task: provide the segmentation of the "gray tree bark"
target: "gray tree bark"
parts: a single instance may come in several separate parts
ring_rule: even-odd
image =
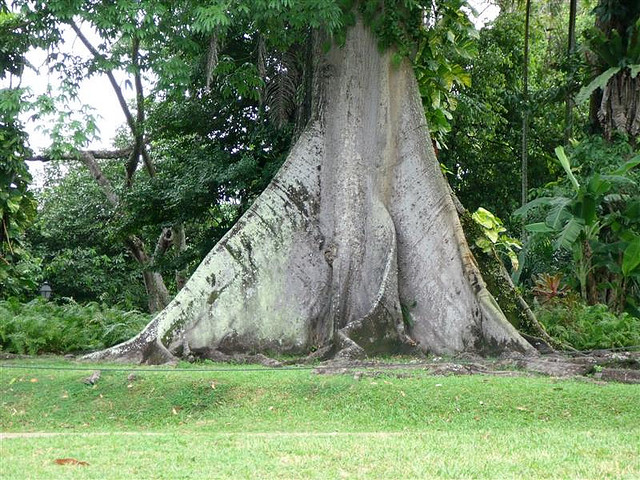
[[[465,240],[449,191],[433,152],[412,67],[406,62],[397,68],[392,65],[391,52],[380,53],[375,37],[360,23],[350,30],[344,48],[334,48],[315,65],[314,114],[279,173],[251,208],[212,250],[177,296],[138,336],[120,345],[86,357],[95,360],[114,359],[153,363],[168,361],[179,355],[246,352],[275,352],[305,354],[320,349],[341,357],[356,357],[410,347],[437,354],[452,354],[465,351],[492,354],[508,351],[535,352],[507,320],[487,290]]]
[[[630,69],[626,68],[621,71],[611,78],[604,89],[597,115],[604,132],[606,138],[611,139],[616,131],[625,132],[629,137],[631,142],[636,142],[640,134],[640,74],[632,78]]]

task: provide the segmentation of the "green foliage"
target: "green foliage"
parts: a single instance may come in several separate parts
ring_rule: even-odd
[[[544,237],[553,241],[555,249],[571,252],[571,259],[566,266],[568,271],[578,283],[582,297],[591,304],[606,303],[615,310],[620,311],[626,307],[635,312],[640,272],[640,252],[638,247],[640,240],[640,191],[638,184],[640,177],[636,167],[640,164],[640,155],[635,154],[624,138],[610,145],[599,137],[593,137],[574,145],[572,154],[568,158],[563,148],[557,148],[558,159],[567,176],[563,179],[549,184],[538,192],[539,196],[518,210],[516,214],[539,220],[528,224],[526,228],[534,237]]]
[[[141,281],[141,272],[124,253],[100,254],[95,248],[85,247],[74,247],[56,251],[54,257],[49,257],[44,270],[44,276],[54,289],[55,298],[71,298],[80,303],[96,301],[109,305],[117,305],[121,308],[130,309],[146,309],[144,286]]]
[[[22,72],[27,62],[24,56],[29,47],[29,40],[27,36],[16,34],[20,30],[24,20],[21,15],[9,11],[4,1],[0,6],[0,79],[4,79],[9,75],[20,75]]]
[[[592,94],[598,89],[604,89],[605,87],[614,75],[621,71],[621,67],[611,67],[591,81],[590,83],[582,88],[578,94],[575,99],[575,103],[580,104],[584,102],[591,97]]]
[[[78,302],[97,301],[114,305],[118,304],[125,308],[146,309],[145,294],[140,267],[126,252],[121,242],[128,232],[122,228],[126,217],[118,213],[104,201],[102,193],[88,173],[77,164],[71,166],[62,177],[57,177],[55,168],[48,171],[48,187],[38,194],[40,206],[37,220],[27,232],[32,251],[42,258],[42,278],[49,281],[57,298],[68,297]],[[108,177],[117,174],[112,169],[119,168],[117,164],[107,165],[103,168]]]
[[[31,153],[27,146],[27,138],[22,126],[18,120],[18,115],[25,105],[23,88],[0,88],[0,299],[12,295],[22,295],[36,286],[38,261],[27,250],[23,241],[23,233],[33,220],[36,213],[36,204],[32,193],[27,190],[32,178],[24,161]],[[24,56],[29,44],[25,39],[16,33],[23,21],[21,16],[9,12],[4,4],[0,6],[0,79],[21,73],[26,63]]]
[[[529,148],[529,177],[531,187],[537,188],[552,180],[558,167],[553,161],[555,146],[562,141],[564,108],[559,99],[563,98],[558,88],[564,81],[558,65],[559,54],[550,32],[560,31],[556,17],[550,18],[534,3],[530,42],[531,58],[529,87],[530,99],[525,108],[522,97],[522,79],[524,24],[522,12],[504,9],[492,24],[480,31],[476,44],[479,54],[471,60],[459,60],[471,77],[471,87],[456,92],[457,109],[452,113],[451,130],[445,140],[448,148],[439,152],[439,160],[453,173],[447,177],[454,191],[464,205],[471,211],[482,206],[504,220],[507,228],[513,232],[521,227],[510,216],[521,203],[520,181],[521,173],[520,156],[522,113],[526,107],[531,121]]]
[[[640,264],[640,236],[635,236],[631,242],[630,241],[623,253],[623,260],[621,266],[621,270],[624,277],[629,277],[637,268]]]
[[[499,256],[503,255],[509,258],[513,271],[518,270],[519,266],[518,256],[515,251],[521,249],[522,245],[520,241],[505,234],[507,230],[500,219],[484,208],[480,207],[472,214],[472,218],[481,228],[484,235],[483,237],[475,239],[475,244],[485,253],[495,252]]]
[[[635,12],[631,11],[627,13],[626,18],[615,21],[610,25],[616,25],[609,30],[604,31],[600,28],[594,27],[585,32],[586,46],[597,59],[600,66],[610,68],[623,68],[640,64],[640,8],[636,8]],[[600,16],[602,19],[602,12]]]
[[[603,349],[635,346],[640,345],[640,319],[625,312],[619,315],[612,313],[606,305],[598,304],[591,306],[585,305],[581,302],[563,301],[550,301],[536,309],[537,318],[545,327],[548,333],[559,341],[570,345],[579,350]]]
[[[11,353],[21,354],[58,353],[71,353],[104,348],[123,341],[137,334],[151,318],[147,315],[134,311],[127,312],[95,303],[82,306],[70,301],[60,305],[38,299],[27,303],[21,303],[16,299],[0,300],[0,350]]]
[[[439,145],[445,146],[446,135],[451,129],[452,112],[456,109],[458,94],[463,88],[471,86],[471,75],[463,64],[473,59],[477,53],[477,41],[478,34],[464,10],[468,5],[466,0],[440,1],[422,14],[428,16],[428,27],[421,26],[418,30],[421,34],[414,60],[414,68],[420,91],[430,132]]]

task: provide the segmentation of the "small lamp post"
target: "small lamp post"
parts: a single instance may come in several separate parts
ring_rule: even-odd
[[[48,300],[51,296],[52,292],[52,288],[51,287],[47,281],[45,281],[41,286],[39,290],[39,294],[46,300]]]

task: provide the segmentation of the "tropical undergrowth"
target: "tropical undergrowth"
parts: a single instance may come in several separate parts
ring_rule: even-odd
[[[635,347],[640,346],[640,319],[626,312],[618,314],[614,313],[604,304],[588,305],[574,298],[560,301],[553,301],[539,306],[535,309],[538,320],[545,328],[549,334],[563,344],[568,344],[579,350],[586,350]]]
[[[149,315],[134,311],[126,312],[117,308],[95,303],[80,305],[72,301],[59,304],[38,299],[27,303],[22,303],[15,299],[0,301],[0,351],[17,354],[57,353],[62,354],[105,348],[124,341],[139,332],[150,319]]]
[[[638,334],[640,322],[640,172],[640,156],[624,137],[610,143],[596,136],[575,143],[566,151],[558,146],[556,153],[562,174],[557,180],[533,192],[535,198],[515,213],[525,220],[528,236],[522,255],[524,266],[518,279],[540,305],[539,315],[552,334],[576,348],[608,348],[640,344]]]

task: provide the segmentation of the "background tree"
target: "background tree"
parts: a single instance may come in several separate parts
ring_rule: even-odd
[[[151,224],[141,225],[141,220],[132,220],[139,209],[133,200],[141,194],[133,191],[138,164],[143,165],[147,179],[154,179],[157,175],[159,158],[152,154],[147,125],[147,109],[157,100],[159,110],[163,102],[175,105],[183,100],[194,106],[193,93],[210,108],[216,103],[206,100],[211,92],[211,81],[215,68],[219,66],[223,84],[214,94],[226,99],[227,105],[234,103],[243,95],[247,99],[240,103],[238,122],[246,121],[257,109],[252,106],[258,103],[260,79],[255,68],[236,68],[235,59],[210,41],[209,33],[226,23],[223,11],[220,18],[214,17],[194,5],[166,5],[156,2],[120,2],[116,4],[73,4],[50,2],[42,5],[26,2],[22,5],[34,44],[45,45],[54,52],[49,56],[50,68],[62,72],[63,88],[73,97],[82,77],[102,73],[109,79],[126,119],[128,139],[119,150],[112,152],[75,151],[86,143],[87,132],[76,129],[71,140],[59,138],[52,151],[42,159],[81,160],[101,190],[101,196],[107,204],[102,211],[110,212],[120,234],[117,239],[126,245],[130,255],[139,263],[147,292],[149,309],[155,312],[168,302],[169,295],[160,267],[161,258],[169,247],[185,252],[187,238],[181,218],[188,216],[173,209],[155,222],[161,235],[150,236]],[[71,28],[90,53],[90,60],[58,53],[65,28]],[[113,72],[124,68],[132,74],[131,86],[135,91],[134,109],[128,105]],[[166,123],[155,132],[157,152],[164,154],[178,151],[175,135],[166,142],[167,135],[158,130],[172,131]],[[200,129],[189,132],[192,148],[206,149],[193,143],[203,139],[210,145],[213,137],[222,134],[226,127],[217,131]],[[225,159],[237,169],[239,163],[249,164],[256,155],[242,154],[256,144],[237,149]],[[148,96],[143,89],[143,76],[152,71],[160,78]],[[242,198],[241,191],[225,192],[221,186],[207,206],[222,198]],[[211,57],[212,48],[222,55],[221,62],[209,62],[204,66],[206,81],[202,80],[201,57]],[[115,169],[105,172],[105,162],[118,161],[125,166],[123,174],[117,175]],[[82,28],[97,32],[101,41],[94,45]],[[183,268],[178,268],[175,283],[179,288],[184,282]],[[237,52],[242,40],[227,43],[240,57],[248,51]],[[244,178],[255,192],[262,186],[249,176]],[[194,31],[186,31],[183,25],[195,25]],[[218,158],[225,156],[225,150],[218,147]],[[243,143],[236,134],[233,138],[238,146]],[[258,128],[251,128],[247,136],[255,135]],[[191,154],[183,150],[179,154],[184,158]],[[263,160],[279,156],[271,152]],[[189,143],[184,138],[179,140],[183,147]],[[243,170],[238,170],[235,176],[240,177]],[[224,185],[226,181],[220,180],[218,186]],[[182,109],[183,116],[191,114]],[[278,146],[275,140],[270,149]],[[148,244],[155,245],[152,252]],[[210,181],[208,188],[215,188]]]
[[[24,247],[24,231],[35,218],[36,206],[32,193],[28,190],[31,178],[24,161],[30,154],[22,124],[18,120],[18,114],[24,106],[24,89],[10,85],[0,90],[0,287],[0,297],[15,296],[22,297],[25,293],[36,289],[40,264]],[[4,5],[0,5],[0,80],[17,78],[25,67],[26,62],[24,55],[30,46],[26,40],[13,34],[20,27],[24,20],[21,16],[11,13]]]
[[[629,1],[600,0],[594,10],[595,16],[595,26],[586,33],[586,37],[592,76],[597,77],[582,90],[576,101],[580,103],[590,96],[591,108],[591,121],[592,127],[603,133],[610,140],[617,131],[627,134],[633,143],[640,133],[640,109],[638,105],[640,96],[640,24],[640,3]]]
[[[447,139],[448,148],[440,152],[439,158],[451,173],[448,178],[454,190],[464,205],[472,211],[482,206],[503,219],[512,231],[520,227],[511,218],[511,214],[521,203],[521,149],[523,114],[524,17],[520,9],[504,9],[489,27],[480,31],[477,49],[483,53],[465,64],[471,78],[472,87],[464,90],[458,95],[457,109],[453,114],[452,129]],[[565,79],[560,67],[565,56],[563,26],[558,23],[559,13],[545,8],[534,9],[530,29],[530,60],[528,113],[531,126],[528,137],[530,188],[537,188],[554,179],[559,167],[554,161],[554,149],[562,140],[563,105],[564,90],[560,88]]]

